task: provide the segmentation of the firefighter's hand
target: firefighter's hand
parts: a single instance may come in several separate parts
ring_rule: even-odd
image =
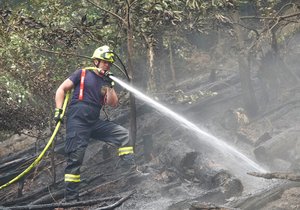
[[[62,114],[63,110],[59,108],[55,108],[54,118],[53,118],[55,122],[55,124],[56,126],[58,122],[62,121]]]
[[[108,82],[109,84],[110,82],[110,87],[113,88],[114,86],[114,81],[109,77],[114,75],[112,74],[114,73],[112,73],[108,71],[107,70],[104,74],[103,79],[104,77],[104,80]]]

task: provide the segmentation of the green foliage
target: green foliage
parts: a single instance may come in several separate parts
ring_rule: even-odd
[[[1,128],[10,129],[30,127],[30,122],[38,122],[42,125],[47,125],[47,116],[53,107],[53,96],[58,85],[74,70],[83,66],[90,66],[90,60],[80,58],[74,55],[85,55],[90,57],[95,48],[104,44],[109,44],[115,49],[124,61],[126,60],[126,44],[127,40],[125,19],[128,17],[126,1],[119,0],[105,1],[94,1],[98,7],[90,3],[91,0],[51,0],[47,1],[37,0],[20,1],[16,0],[1,0],[0,5],[0,66],[1,94],[3,98],[0,103],[2,112],[0,116]],[[261,15],[273,15],[279,0],[258,1],[232,0],[216,0],[212,1],[198,0],[163,0],[159,1],[149,0],[141,0],[139,1],[127,1],[131,4],[130,11],[131,25],[134,32],[133,36],[135,48],[134,60],[144,67],[146,62],[142,61],[146,56],[147,46],[144,38],[152,37],[156,47],[160,46],[161,54],[166,52],[170,44],[168,40],[172,37],[175,60],[186,61],[193,46],[201,46],[196,43],[202,38],[201,33],[209,33],[214,30],[224,29],[224,32],[232,32],[230,13],[241,7],[246,8],[249,4],[254,5]],[[4,120],[6,115],[11,117],[11,113],[15,113],[15,121],[9,124]],[[30,111],[35,108],[34,116],[39,116],[34,119]],[[21,122],[23,118],[28,119],[28,124]],[[196,34],[197,39],[190,39]],[[167,58],[164,54],[161,58]],[[17,102],[21,97],[21,103]]]
[[[2,84],[2,88],[6,90],[6,97],[1,100],[7,100],[7,102],[12,101],[10,100],[16,101],[20,104],[25,102],[28,98],[29,97],[29,93],[17,80],[10,78],[7,76],[1,76],[0,79],[0,83]]]

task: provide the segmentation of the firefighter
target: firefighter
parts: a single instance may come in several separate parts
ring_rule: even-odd
[[[123,166],[134,166],[134,160],[133,147],[127,145],[129,141],[129,137],[128,130],[120,125],[110,121],[106,121],[99,118],[101,107],[105,105],[116,107],[118,103],[118,98],[114,88],[114,83],[109,76],[112,75],[110,68],[114,61],[114,54],[108,46],[102,46],[95,50],[92,57],[94,68],[85,68],[77,70],[58,87],[55,97],[55,103],[56,105],[54,119],[56,123],[62,120],[62,107],[65,95],[69,91],[73,89],[73,93],[66,115],[67,120],[66,125],[66,136],[65,149],[67,164],[65,171],[65,201],[67,202],[80,200],[78,191],[81,178],[80,175],[80,168],[82,164],[86,148],[87,148],[89,139],[91,138],[111,143],[119,147],[118,152]]]

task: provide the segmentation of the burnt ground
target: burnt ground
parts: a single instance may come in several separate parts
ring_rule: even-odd
[[[259,171],[246,161],[228,151],[224,145],[217,145],[209,136],[200,134],[188,125],[179,122],[152,107],[148,106],[146,102],[137,100],[137,137],[136,158],[139,172],[127,173],[118,167],[118,159],[115,155],[117,149],[101,142],[91,141],[86,153],[82,171],[82,181],[81,200],[85,200],[113,197],[110,201],[74,209],[100,209],[116,201],[116,196],[125,196],[130,193],[134,193],[116,209],[144,210],[167,210],[204,209],[199,206],[217,206],[227,209],[300,209],[300,182],[273,179],[269,180],[248,175],[248,172]],[[195,124],[202,130],[215,137],[220,141],[232,146],[255,162],[267,171],[291,171],[296,173],[300,170],[299,163],[300,145],[299,141],[300,99],[300,86],[290,88],[271,103],[266,104],[260,101],[260,109],[259,114],[251,118],[242,110],[243,105],[240,85],[237,72],[218,72],[216,83],[209,82],[209,75],[199,78],[195,78],[183,81],[175,87],[156,96],[162,103]],[[54,157],[55,161],[55,178],[51,164],[51,152],[47,153],[41,164],[31,173],[27,176],[21,193],[22,184],[14,184],[0,191],[0,207],[22,206],[46,203],[58,203],[62,201],[63,193],[63,170],[65,166],[63,155],[63,145],[64,133],[63,128],[57,138]],[[48,139],[40,140],[30,145],[17,147],[22,141],[29,141],[29,137],[15,136],[7,141],[14,139],[14,146],[2,141],[1,166],[18,158],[31,157],[39,152]],[[128,108],[126,104],[127,94],[121,97],[122,105],[115,111],[107,110],[111,118],[129,128],[128,116]],[[1,185],[11,176],[7,176],[21,166],[17,165],[1,174]],[[253,78],[257,99],[263,99],[259,81]],[[21,164],[28,165],[29,160]]]

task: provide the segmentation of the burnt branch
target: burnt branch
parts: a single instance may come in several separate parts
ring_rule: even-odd
[[[82,206],[86,206],[95,205],[99,203],[104,202],[115,200],[117,200],[116,202],[110,205],[105,206],[97,209],[98,210],[112,209],[118,206],[127,200],[131,196],[135,193],[133,192],[135,191],[131,192],[127,195],[123,197],[118,196],[102,198],[84,201],[75,202],[67,203],[55,203],[47,204],[33,205],[21,206],[7,207],[4,209],[11,210],[22,210],[41,209],[46,210],[44,209],[62,208],[77,207]]]
[[[95,210],[103,210],[110,209],[114,209],[114,208],[119,206],[128,199],[136,192],[134,191],[133,191],[126,196],[120,199],[116,202],[110,205],[103,207],[98,208]]]
[[[253,176],[260,177],[267,179],[282,179],[291,181],[295,181],[299,182],[300,180],[300,175],[290,172],[278,172],[266,173],[250,172],[246,174]]]

